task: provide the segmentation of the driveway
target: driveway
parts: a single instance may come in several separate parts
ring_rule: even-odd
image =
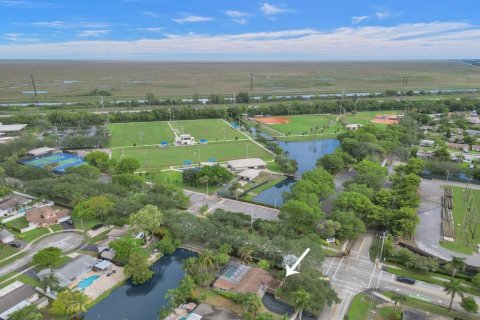
[[[441,199],[442,193],[441,186],[447,185],[446,181],[433,179],[433,180],[423,179],[420,186],[421,203],[418,210],[420,221],[414,239],[417,245],[420,249],[445,260],[450,260],[452,256],[460,257],[466,259],[467,264],[478,267],[480,266],[480,254],[476,253],[472,255],[467,255],[451,251],[440,246],[440,241],[442,240],[441,231]],[[447,183],[452,186],[466,187],[466,183],[454,182]],[[469,184],[474,189],[480,189],[479,185]]]
[[[279,210],[254,204],[222,198],[192,191],[184,190],[184,192],[190,199],[191,204],[188,211],[196,215],[199,213],[199,209],[206,204],[209,207],[208,212],[220,209],[231,212],[240,212],[249,215],[255,219],[274,220],[278,220],[278,216]]]
[[[41,240],[34,244],[27,250],[27,254],[25,256],[21,257],[9,264],[0,268],[0,277],[1,277],[13,271],[23,268],[32,261],[33,256],[39,251],[45,248],[50,247],[55,247],[60,248],[63,252],[67,252],[72,251],[80,247],[83,243],[83,235],[76,232],[64,232],[47,236]]]

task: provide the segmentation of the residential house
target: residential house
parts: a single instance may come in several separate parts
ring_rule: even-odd
[[[5,244],[7,244],[14,241],[15,240],[13,234],[11,233],[6,229],[2,229],[1,231],[0,229],[0,243]]]
[[[7,125],[0,123],[0,131],[1,133],[10,134],[17,134],[21,132],[27,125],[28,124],[7,124]]]
[[[480,151],[480,145],[472,145],[472,151]]]
[[[98,264],[101,261],[88,255],[80,255],[73,259],[63,266],[57,269],[53,270],[49,269],[45,269],[39,272],[37,276],[41,278],[53,274],[59,281],[59,285],[62,287],[68,286],[72,282],[81,277],[92,270],[94,266]]]
[[[27,220],[31,225],[40,226],[48,226],[53,224],[57,224],[64,221],[71,219],[70,210],[66,209],[62,209],[58,207],[54,206],[46,206],[44,207],[34,208],[27,211],[25,216]]]
[[[0,320],[5,320],[9,319],[10,315],[15,312],[23,308],[35,303],[39,301],[39,295],[35,289],[32,286],[24,284],[20,281],[16,281],[11,284],[0,290]]]
[[[255,293],[262,297],[268,289],[275,290],[279,285],[279,281],[267,271],[263,269],[248,266],[231,260],[224,269],[220,277],[214,282],[213,287],[220,290],[229,291],[237,293]]]
[[[30,202],[31,202],[32,198],[17,194],[13,194],[5,196],[4,198],[0,198],[0,216],[8,216],[15,215],[18,209],[22,206]]]
[[[364,125],[358,124],[349,124],[347,125],[346,126],[347,130],[354,131],[355,131]]]
[[[227,161],[228,168],[232,169],[233,171],[240,172],[249,169],[265,169],[267,165],[266,166],[266,162],[261,159],[257,158],[245,158],[247,159],[242,159]]]
[[[469,145],[468,144],[454,143],[447,143],[447,147],[451,149],[462,150],[467,150],[469,149]]]
[[[420,144],[418,144],[422,147],[432,147],[435,143],[435,141],[433,140],[420,140]]]

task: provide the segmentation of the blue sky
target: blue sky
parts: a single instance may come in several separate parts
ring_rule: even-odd
[[[352,0],[241,1],[225,0],[62,0],[0,0],[0,59],[29,58],[56,59],[140,59],[193,60],[337,60],[480,58],[480,0],[406,0],[374,1]]]

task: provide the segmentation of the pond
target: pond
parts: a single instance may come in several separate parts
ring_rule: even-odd
[[[123,285],[117,288],[106,298],[91,308],[86,314],[84,319],[89,320],[97,319],[108,320],[149,320],[158,318],[158,311],[169,302],[164,297],[168,289],[172,289],[177,287],[180,280],[184,277],[185,273],[181,267],[182,261],[190,257],[195,256],[195,253],[184,249],[177,249],[173,255],[164,256],[154,263],[151,268],[155,273],[152,279],[143,285],[134,285],[129,281]]]
[[[296,173],[299,176],[305,172],[315,168],[317,160],[326,154],[329,154],[335,151],[339,146],[339,141],[335,139],[321,139],[319,140],[303,141],[299,142],[283,141],[278,142],[279,146],[284,150],[288,152],[288,157],[297,161],[298,165],[298,169]],[[291,186],[295,183],[295,179],[287,179],[270,188],[265,190],[252,199],[258,203],[274,206],[281,206],[283,203],[282,193],[290,191]]]

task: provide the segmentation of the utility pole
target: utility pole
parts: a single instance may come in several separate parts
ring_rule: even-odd
[[[254,90],[254,75],[252,72],[250,75],[250,92],[253,92]]]
[[[382,234],[381,239],[382,237],[382,242],[380,256],[380,263],[383,259],[382,258],[383,256],[384,244],[386,236],[386,232],[384,231]]]
[[[34,75],[32,75],[30,76],[32,83],[34,92],[34,96],[36,97],[38,96],[37,92],[36,83],[35,85]]]

